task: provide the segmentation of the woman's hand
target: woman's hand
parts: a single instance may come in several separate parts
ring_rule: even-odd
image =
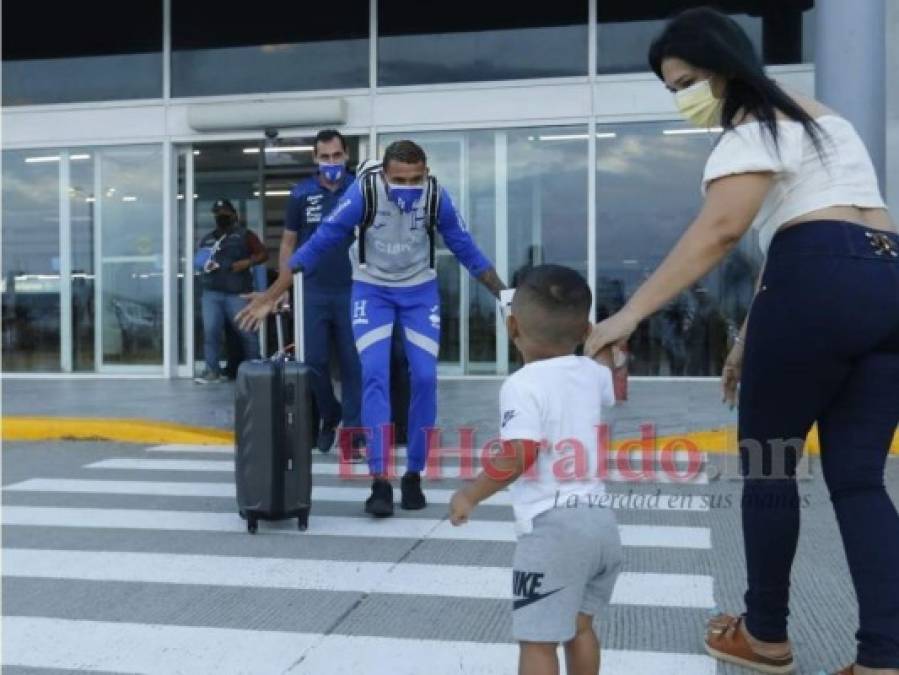
[[[723,395],[723,402],[729,404],[732,410],[737,404],[738,396],[738,385],[740,381],[744,349],[741,341],[735,342],[726,359],[723,368],[721,380]]]
[[[605,348],[609,346],[625,346],[629,338],[639,324],[640,319],[634,315],[626,307],[594,326],[584,348],[584,354],[594,359]]]

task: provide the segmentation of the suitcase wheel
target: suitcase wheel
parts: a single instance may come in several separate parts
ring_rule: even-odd
[[[258,527],[258,523],[256,517],[248,517],[247,522],[247,529],[249,533],[254,534],[257,532]]]
[[[298,529],[301,531],[306,531],[308,527],[309,514],[309,510],[307,509],[300,512],[297,519],[298,523]]]

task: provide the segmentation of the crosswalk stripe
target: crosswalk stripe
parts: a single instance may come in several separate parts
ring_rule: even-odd
[[[324,560],[148,553],[82,551],[10,548],[4,551],[3,576],[8,577],[149,583],[160,583],[281,589],[393,594],[486,599],[511,599],[511,572],[508,567]],[[714,606],[711,577],[703,575],[633,573],[619,574],[611,603],[694,608],[709,608]]]
[[[147,452],[189,452],[234,455],[234,445],[200,445],[178,444],[153,445],[146,448]],[[681,449],[667,454],[660,450],[651,451],[648,457],[653,463],[658,463],[666,458],[679,464],[683,464],[692,461],[703,464],[707,462],[708,457],[706,452],[695,452]],[[635,466],[639,465],[643,458],[642,451],[624,452],[612,449],[609,453],[609,460],[617,462],[622,455],[628,455]],[[432,455],[437,455],[450,459],[458,456],[460,450],[453,448],[448,448],[437,451],[432,451]],[[407,446],[399,446],[394,450],[393,455],[398,458],[407,458]]]
[[[111,458],[86,465],[87,469],[126,470],[172,471],[234,473],[234,460],[205,460],[138,458]],[[671,476],[659,467],[652,466],[646,474],[639,468],[624,473],[617,467],[611,467],[603,478],[607,482],[640,483],[680,483],[684,482],[694,485],[708,485],[708,477],[704,469],[698,469],[688,482],[678,478],[686,473],[686,467],[679,467],[676,475]],[[313,461],[312,474],[319,476],[365,477],[369,475],[367,465],[347,463]],[[440,476],[444,478],[459,478],[462,473],[458,464],[440,468]],[[481,467],[475,466],[474,473]]]
[[[147,446],[146,450],[150,452],[161,452],[165,453],[182,452],[191,452],[213,454],[221,454],[234,455],[234,444],[220,445],[202,445],[180,444],[164,444],[162,445]]]
[[[645,573],[622,572],[617,580],[611,600],[611,604],[635,605],[644,606],[713,608],[715,605],[712,576],[703,575]]]
[[[424,664],[429,675],[505,675],[515,671],[519,651],[515,644],[407,639],[367,636],[329,635],[203,627],[72,620],[13,616],[4,618],[4,663],[13,666],[60,669],[82,667],[111,671],[185,673],[193,675],[229,675],[237,673],[290,673],[294,675],[358,675],[420,675]],[[633,675],[716,675],[716,665],[712,658],[702,655],[602,649],[603,672]],[[562,675],[566,669],[562,658]]]
[[[4,506],[1,519],[5,525],[84,528],[222,532],[245,532],[245,523],[235,514],[227,513],[52,507]],[[508,542],[515,542],[513,521],[481,520],[475,518],[462,527],[454,527],[446,519],[411,518],[373,519],[366,516],[317,516],[312,514],[306,534],[329,536]],[[711,549],[709,528],[647,525],[619,525],[623,545],[634,547],[660,547],[705,550]],[[303,536],[295,527],[294,520],[264,524],[260,531]]]
[[[51,479],[33,478],[4,487],[5,492],[50,492],[185,497],[213,497],[236,498],[234,483],[129,481],[78,479]],[[707,512],[710,504],[694,495],[660,494],[641,495],[633,494],[609,493],[608,504],[615,510],[650,510],[684,512]],[[312,486],[312,502],[362,502],[370,495],[370,487],[332,486]],[[443,488],[435,488],[425,485],[425,494],[431,504],[448,504],[455,490]],[[501,491],[489,498],[483,504],[505,506],[512,504],[509,491]],[[399,493],[395,490],[395,500],[399,500]]]

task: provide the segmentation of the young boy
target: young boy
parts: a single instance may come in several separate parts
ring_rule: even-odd
[[[476,504],[509,485],[515,513],[517,541],[513,565],[513,636],[520,644],[519,675],[556,675],[559,671],[557,644],[564,643],[568,675],[596,675],[599,671],[599,642],[593,628],[593,615],[609,601],[623,556],[615,517],[602,498],[605,488],[597,476],[597,426],[600,422],[600,406],[614,404],[613,381],[609,367],[573,353],[590,333],[591,289],[574,270],[555,265],[542,265],[530,269],[514,293],[507,328],[526,365],[505,380],[500,393],[502,453],[489,459],[490,468],[452,496],[449,518],[454,525],[465,523]]]

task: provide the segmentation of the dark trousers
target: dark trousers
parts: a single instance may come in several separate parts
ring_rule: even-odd
[[[344,291],[311,288],[307,283],[304,292],[305,363],[313,369],[312,387],[318,411],[325,426],[335,426],[342,421],[345,427],[361,427],[361,367],[353,336],[350,312],[350,288]],[[330,365],[332,349],[336,354],[340,369],[341,401],[336,398],[331,380]]]
[[[860,226],[838,221],[817,221],[792,227],[777,233],[770,248],[761,287],[751,309],[746,339],[739,412],[739,431],[743,479],[742,516],[748,576],[746,624],[751,634],[764,641],[786,641],[790,572],[799,536],[800,504],[795,472],[803,441],[815,421],[819,425],[822,468],[834,508],[860,608],[857,664],[874,668],[899,668],[899,516],[884,487],[884,468],[892,438],[899,422],[899,256],[899,235],[884,235]]]

